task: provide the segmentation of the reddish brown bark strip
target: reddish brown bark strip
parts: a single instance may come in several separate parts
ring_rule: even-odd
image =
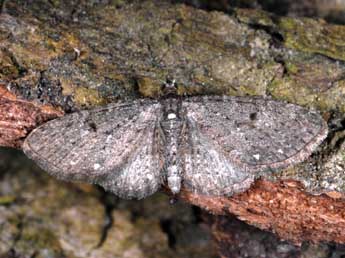
[[[202,207],[215,214],[225,214],[230,213],[234,214],[240,219],[250,224],[265,230],[271,231],[277,234],[281,238],[299,244],[303,241],[313,241],[311,242],[325,241],[341,243],[345,243],[345,202],[341,199],[334,199],[327,195],[321,195],[317,196],[306,193],[300,183],[290,180],[278,182],[272,182],[259,179],[247,192],[229,198],[223,197],[218,197],[202,196],[185,192],[181,195],[183,199],[195,205]]]
[[[44,122],[63,115],[62,111],[49,105],[40,105],[36,103],[18,99],[14,94],[7,90],[5,84],[0,84],[0,146],[19,148],[27,134],[33,129]]]

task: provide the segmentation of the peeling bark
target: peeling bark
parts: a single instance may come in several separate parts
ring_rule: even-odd
[[[223,197],[218,197],[202,196],[191,193],[183,192],[183,199],[191,203],[218,215],[234,214],[240,219],[250,224],[265,230],[269,230],[276,233],[281,238],[292,242],[299,245],[304,241],[310,241],[314,242],[325,241],[341,243],[345,243],[345,203],[343,198],[333,198],[340,197],[341,193],[331,192],[331,196],[325,195],[313,195],[306,193],[300,183],[295,181],[289,180],[278,182],[273,182],[262,180],[257,180],[255,184],[246,192],[229,198]]]
[[[26,136],[30,131],[46,121],[50,120],[63,115],[62,111],[49,105],[41,105],[31,102],[19,99],[12,93],[7,90],[5,84],[0,84],[0,146],[5,146],[9,147],[20,148],[21,145]]]

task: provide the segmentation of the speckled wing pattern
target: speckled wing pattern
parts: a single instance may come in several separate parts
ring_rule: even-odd
[[[327,125],[318,113],[293,104],[257,97],[215,97],[206,97],[168,98],[169,101],[157,101],[145,99],[131,103],[111,104],[105,107],[73,113],[47,123],[35,129],[24,142],[23,149],[27,156],[34,160],[44,169],[59,179],[81,181],[98,184],[121,197],[141,199],[153,193],[170,178],[173,186],[180,190],[180,184],[194,192],[211,195],[230,195],[247,190],[256,178],[266,171],[274,171],[302,161],[308,157],[327,135]]]
[[[248,189],[254,180],[254,174],[247,172],[245,168],[241,168],[232,163],[231,157],[226,154],[218,144],[214,142],[212,138],[205,135],[200,131],[200,127],[193,118],[188,118],[185,133],[182,141],[183,157],[183,163],[184,167],[183,174],[183,183],[186,188],[198,193],[221,196],[222,195],[231,195],[235,193],[242,192]]]
[[[183,106],[190,129],[185,141],[190,148],[186,151],[184,177],[186,187],[196,192],[200,192],[205,194],[230,195],[235,192],[240,192],[249,187],[255,177],[268,170],[274,171],[302,161],[308,157],[327,135],[327,125],[318,113],[293,104],[257,97],[193,97],[183,101]]]
[[[127,104],[112,104],[105,107],[73,113],[47,123],[35,129],[27,138],[23,146],[24,152],[42,168],[59,179],[89,182],[98,184],[124,198],[142,198],[155,192],[160,186],[162,181],[159,152],[156,147],[154,129],[160,109],[160,103],[149,100],[145,100]]]

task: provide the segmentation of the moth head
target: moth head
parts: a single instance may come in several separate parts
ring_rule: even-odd
[[[177,85],[176,80],[171,78],[167,78],[165,82],[162,84],[161,89],[164,97],[165,96],[176,96],[177,94]]]

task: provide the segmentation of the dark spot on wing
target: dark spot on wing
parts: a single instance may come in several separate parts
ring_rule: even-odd
[[[96,123],[91,121],[91,122],[88,123],[88,124],[93,131],[96,132],[97,131],[97,127]]]
[[[250,113],[249,118],[250,116],[250,120],[252,120],[252,121],[257,119],[257,113]]]

